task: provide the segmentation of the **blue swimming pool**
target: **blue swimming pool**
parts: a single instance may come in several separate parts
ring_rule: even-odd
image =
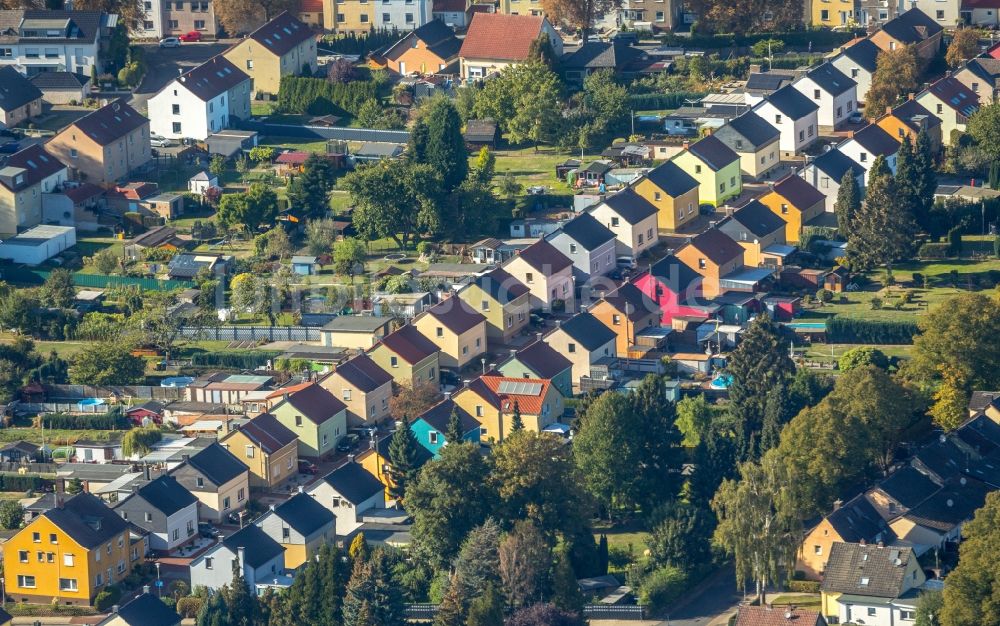
[[[78,401],[77,404],[78,410],[82,412],[92,408],[98,406],[105,404],[104,400],[100,398],[85,398]]]
[[[826,322],[790,322],[785,324],[788,327],[793,329],[814,330],[826,330]]]
[[[728,389],[731,385],[733,379],[731,375],[725,374],[721,374],[715,378],[711,381],[710,386],[714,389]]]

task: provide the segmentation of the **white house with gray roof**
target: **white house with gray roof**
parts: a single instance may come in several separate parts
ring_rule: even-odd
[[[229,127],[238,119],[248,119],[250,115],[251,78],[222,55],[218,55],[180,76],[169,83],[148,101],[151,134],[169,138],[188,138],[204,140],[211,134]]]
[[[818,139],[819,135],[818,129],[819,123],[818,116],[819,104],[804,95],[792,85],[786,85],[766,97],[753,107],[752,111],[779,130],[780,134],[779,145],[782,152],[789,154],[798,154]]]
[[[117,23],[119,16],[98,11],[33,10],[2,10],[0,14],[0,65],[12,65],[21,73],[29,77],[42,72],[62,71],[90,75],[92,66],[96,66],[99,72],[105,70],[100,57],[102,40],[106,40]]]
[[[306,492],[323,506],[332,512],[335,518],[335,531],[337,536],[346,536],[361,526],[363,522],[362,518],[365,511],[385,508],[385,488],[379,479],[355,461],[350,461],[313,483]]]
[[[857,109],[857,83],[845,75],[831,63],[827,62],[812,69],[792,83],[793,87],[818,105],[818,124],[821,129],[835,129],[844,124]]]
[[[285,569],[284,555],[285,549],[256,525],[250,524],[225,539],[192,561],[190,565],[191,589],[202,587],[215,591],[232,583],[234,562],[240,570],[249,588],[252,592],[257,583],[267,584],[280,577]]]

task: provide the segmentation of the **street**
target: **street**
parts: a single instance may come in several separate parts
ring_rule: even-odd
[[[142,113],[146,113],[146,101],[181,73],[198,65],[219,54],[230,46],[232,42],[187,42],[175,48],[160,48],[158,44],[140,44],[147,66],[147,71],[141,84],[135,89],[130,104]]]
[[[734,565],[729,562],[698,587],[695,594],[668,615],[665,621],[660,622],[658,626],[714,626],[727,623],[729,618],[743,599],[743,595],[736,585]]]

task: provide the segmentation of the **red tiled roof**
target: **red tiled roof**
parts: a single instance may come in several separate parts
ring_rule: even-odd
[[[545,379],[532,379],[485,375],[478,378],[470,383],[470,387],[494,403],[495,407],[506,413],[514,411],[514,403],[516,402],[521,413],[535,415],[541,414],[542,406],[550,385],[550,381]],[[523,384],[537,383],[541,386],[537,395],[531,395],[516,393],[500,393],[500,385],[505,382]],[[484,388],[489,393],[483,393]]]
[[[473,17],[460,51],[460,56],[464,58],[521,61],[527,59],[532,42],[536,40],[542,31],[543,17],[537,16],[476,13]]]
[[[307,152],[288,151],[281,154],[276,158],[275,162],[282,164],[300,165],[304,163],[311,154]]]
[[[301,0],[300,11],[302,13],[322,13],[323,9],[322,2],[321,0]]]
[[[799,608],[756,606],[740,606],[734,626],[817,626],[824,623],[817,612]],[[786,611],[789,616],[786,619]]]
[[[104,189],[96,185],[89,183],[85,183],[80,186],[64,190],[64,194],[72,200],[76,204],[95,196],[104,193]]]

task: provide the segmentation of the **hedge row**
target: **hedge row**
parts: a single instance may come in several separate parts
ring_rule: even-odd
[[[827,322],[826,332],[828,341],[832,343],[863,344],[909,344],[913,342],[913,337],[919,332],[917,324],[913,322],[906,322],[863,320],[835,316]]]
[[[377,98],[376,84],[372,81],[354,81],[346,83],[331,83],[324,79],[293,76],[284,76],[281,80],[278,103],[279,110],[285,113],[319,115],[348,113],[355,115],[366,101]]]
[[[952,254],[951,245],[947,243],[923,243],[918,250],[918,257],[924,259],[942,259],[953,255]]]
[[[54,429],[79,430],[122,430],[130,427],[130,421],[119,411],[112,411],[105,414],[98,414],[76,415],[61,413],[53,413],[46,415],[41,418],[45,428]]]
[[[192,357],[192,365],[197,366],[219,367],[233,369],[254,369],[266,365],[268,360],[272,360],[278,357],[281,353],[276,351],[230,352],[222,351],[216,352],[195,353]]]
[[[686,105],[685,100],[700,100],[707,94],[696,92],[674,92],[669,94],[650,93],[644,94],[633,94],[629,96],[630,107],[634,110],[674,109]]]
[[[788,48],[807,47],[811,44],[815,48],[835,47],[843,44],[855,37],[855,33],[850,31],[835,31],[824,29],[816,29],[777,33],[762,33],[742,35],[728,34],[694,34],[690,36],[667,35],[663,40],[666,45],[688,48],[705,49],[734,47],[748,47],[759,41],[770,39],[778,39],[784,42]]]
[[[798,580],[789,580],[786,585],[788,591],[802,593],[819,593],[820,589],[820,581]]]
[[[331,36],[323,39],[320,48],[339,54],[356,55],[364,56],[371,52],[386,48],[398,42],[404,35],[395,29],[373,29],[362,35],[357,35],[353,33],[337,36]]]
[[[32,475],[8,474],[4,473],[0,475],[0,491],[13,492],[43,491],[48,486],[52,485],[53,481],[41,478],[40,476]]]

